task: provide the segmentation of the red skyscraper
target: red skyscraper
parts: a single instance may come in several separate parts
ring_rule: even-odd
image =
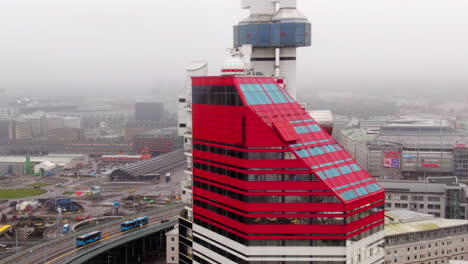
[[[185,221],[182,216],[180,224],[180,263],[295,263],[382,263],[383,259],[384,191],[311,117],[272,77],[248,77],[220,76],[216,77],[196,77],[192,78],[193,192],[192,221]]]

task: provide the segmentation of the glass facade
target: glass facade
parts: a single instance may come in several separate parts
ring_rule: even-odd
[[[192,103],[195,104],[219,105],[234,106],[242,106],[242,102],[237,91],[236,87],[231,85],[204,85],[200,86],[193,86],[192,91]]]
[[[234,27],[234,47],[240,47],[245,44],[250,44],[256,47],[303,47],[311,45],[311,23],[265,23],[263,24],[256,24],[238,25]]]

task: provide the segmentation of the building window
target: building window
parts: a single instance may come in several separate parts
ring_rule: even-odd
[[[180,126],[178,127],[185,128],[186,126],[186,124],[182,123],[178,125]]]
[[[424,196],[411,196],[411,200],[414,201],[424,201]]]
[[[408,200],[408,196],[396,195],[395,198],[395,200]]]
[[[173,247],[171,247],[171,251],[175,251],[175,248]]]
[[[186,99],[184,98],[179,98],[179,102],[184,103],[182,102],[186,102]]]

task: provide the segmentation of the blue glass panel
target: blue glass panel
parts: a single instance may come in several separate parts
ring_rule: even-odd
[[[308,129],[309,128],[311,132],[317,132],[321,131],[320,127],[317,125],[308,125]]]
[[[363,187],[359,187],[361,188],[356,188],[355,191],[359,196],[363,196],[368,194],[368,191]]]
[[[378,184],[374,184],[376,183],[372,184],[371,184],[365,187],[371,192],[371,193],[376,192],[380,190],[381,190],[381,189]]]
[[[337,151],[335,147],[332,145],[327,145],[322,147],[326,150],[327,153],[332,153]]]
[[[346,201],[348,201],[354,199],[358,197],[355,192],[351,190],[352,191],[348,191],[341,194],[341,197]]]
[[[333,165],[335,163],[330,162],[332,163],[329,163],[321,164],[320,167],[324,167]]]
[[[268,104],[272,104],[272,102],[268,97],[259,84],[240,84],[240,87],[246,99],[248,105],[257,105]]]
[[[281,92],[276,84],[262,84],[265,89],[265,90],[272,99],[274,103],[288,103],[287,99],[284,97],[282,92]]]
[[[283,92],[284,96],[287,98],[290,103],[292,103],[297,102],[290,96],[289,95],[287,92]]]
[[[343,166],[339,168],[343,175],[344,174],[348,174],[353,172],[350,167],[346,165],[347,166]]]
[[[291,121],[288,123],[294,124],[298,123],[302,123],[304,121],[300,120],[295,120],[297,121]]]
[[[311,23],[291,23],[288,21],[281,21],[281,23],[244,24],[235,26],[234,29],[234,47],[240,47],[245,44],[250,44],[256,47],[294,47],[311,46]]]
[[[334,168],[333,169],[325,170],[324,172],[327,177],[330,178],[336,177],[341,175],[341,174],[338,169]]]
[[[308,120],[304,120],[304,122],[313,122],[315,120],[311,119],[306,119]]]
[[[299,134],[302,134],[309,133],[309,132],[306,126],[298,126],[294,127],[295,131]]]
[[[317,174],[321,179],[326,180],[327,179],[323,172],[317,172]]]
[[[329,139],[326,139],[318,141],[322,143],[332,141]]]
[[[325,153],[325,152],[322,147],[314,147],[316,148],[311,148],[309,149],[310,153],[314,156],[320,155]]]
[[[340,186],[335,188],[335,190],[338,190],[343,189],[351,186],[348,184],[346,185]]]
[[[350,165],[353,171],[358,172],[356,171],[361,171],[361,168],[356,164],[352,164]]]
[[[310,155],[308,151],[304,149],[302,149],[294,151],[297,153],[299,157],[303,158],[310,157]]]
[[[334,164],[338,164],[343,163],[346,161],[344,160],[338,160],[340,161],[335,161]]]
[[[307,142],[303,144],[305,145],[311,145],[319,143],[316,141],[311,141],[313,142]]]

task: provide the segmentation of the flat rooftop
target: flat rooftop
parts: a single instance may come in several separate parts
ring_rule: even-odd
[[[50,155],[42,156],[30,156],[30,159],[31,163],[41,163],[47,161],[59,165],[57,166],[62,166],[67,164],[72,161],[78,159],[84,159],[88,156],[87,155],[79,154],[48,154]],[[26,161],[26,156],[0,156],[0,163],[25,163]]]
[[[385,211],[386,222],[384,232],[385,230],[385,236],[399,235],[407,233],[421,232],[424,231],[436,230],[441,228],[456,227],[454,226],[466,225],[468,224],[468,220],[449,219],[437,218],[432,217],[434,216],[414,212],[401,210],[401,211]],[[390,218],[392,221],[387,222]]]
[[[375,139],[376,137],[377,139],[377,134],[378,132],[361,129],[349,129],[342,131],[343,134],[354,140],[359,141],[370,141]]]

